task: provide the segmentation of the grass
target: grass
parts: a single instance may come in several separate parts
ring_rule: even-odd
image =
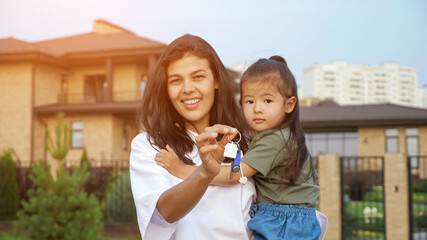
[[[417,193],[413,193],[412,198],[413,196],[413,203],[416,204],[427,204],[427,193],[421,192],[415,192]]]
[[[374,237],[384,238],[384,233],[382,232],[378,232],[362,230],[355,230],[351,232],[355,235],[361,236]]]
[[[367,207],[371,208],[375,207],[377,208],[377,212],[383,214],[384,212],[384,207],[382,203],[375,202],[355,201],[351,201],[347,207],[346,205],[345,212],[346,215],[359,216],[364,216],[363,213],[364,209]]]
[[[365,201],[347,201],[345,208],[345,219],[343,223],[345,227],[343,231],[352,236],[362,236],[377,237],[381,238],[385,235],[381,230],[385,227],[384,212],[384,206],[382,202],[377,200],[382,200],[381,196],[382,194],[377,191],[371,191],[366,198],[365,194]],[[413,211],[414,224],[416,228],[427,228],[427,193],[413,193],[413,206],[412,213]],[[366,207],[373,208],[373,207],[377,208],[377,216],[365,219],[363,211],[364,211]],[[367,198],[371,201],[366,201]]]

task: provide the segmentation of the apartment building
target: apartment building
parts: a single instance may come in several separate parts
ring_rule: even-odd
[[[427,108],[427,85],[423,85],[425,86],[419,88],[418,91],[417,98],[419,102],[419,105],[423,108]]]
[[[66,159],[78,160],[85,145],[89,158],[100,159],[125,159],[129,157],[131,140],[139,132],[134,123],[135,111],[149,72],[153,67],[166,45],[137,35],[128,30],[104,20],[94,21],[92,32],[37,42],[28,42],[12,38],[0,39],[0,149],[12,148],[21,162],[28,162],[50,158],[45,149],[45,128],[53,129],[56,123],[56,113],[65,112],[65,122],[69,123],[73,131],[71,149]]]
[[[417,70],[413,68],[400,66],[394,63],[384,63],[383,65],[373,66],[350,64],[345,61],[336,61],[326,64],[316,64],[304,70],[303,79],[303,90],[306,97],[316,97],[322,99],[332,99],[340,105],[351,105],[372,104],[391,103],[401,105],[416,107],[422,107],[416,96],[418,89],[418,79]]]

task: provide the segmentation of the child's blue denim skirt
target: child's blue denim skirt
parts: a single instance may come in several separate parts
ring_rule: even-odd
[[[291,205],[283,205],[260,203],[254,203],[251,207],[250,214],[252,218],[248,223],[248,228],[252,229],[256,240],[270,240],[287,239],[291,240],[298,239],[310,239],[317,240],[321,233],[320,225],[316,217],[315,209],[313,208]]]

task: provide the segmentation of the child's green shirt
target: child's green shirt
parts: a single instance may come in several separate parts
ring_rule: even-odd
[[[278,173],[283,170],[282,165],[284,161],[288,161],[290,157],[289,152],[285,144],[288,141],[290,133],[289,128],[285,128],[280,130],[270,130],[264,131],[255,136],[242,160],[244,162],[258,171],[254,176],[257,195],[257,202],[262,203],[296,205],[315,208],[320,192],[319,187],[314,183],[313,176],[307,177],[310,172],[310,165],[309,160],[305,161],[300,175],[294,185],[279,184],[283,181]]]

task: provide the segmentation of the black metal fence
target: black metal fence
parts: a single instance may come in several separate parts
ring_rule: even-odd
[[[409,176],[409,201],[410,199],[409,209],[411,227],[410,226],[411,239],[416,240],[427,239],[427,156],[408,156],[408,162]]]
[[[384,195],[384,158],[379,156],[375,157],[341,157],[341,177],[342,199],[342,239],[386,239],[385,232],[385,218]]]
[[[109,223],[136,223],[136,212],[130,187],[129,170],[129,159],[121,159],[119,160],[91,160],[89,170],[90,176],[88,180],[81,189],[91,195],[92,194],[99,200],[103,207],[104,211],[104,222]],[[17,162],[16,165],[16,179],[18,187],[19,202],[28,200],[27,190],[35,187],[30,178],[32,171],[31,165],[27,163]],[[74,168],[78,167],[80,163],[79,161],[67,161],[65,165],[66,169],[70,172],[72,172]],[[11,222],[13,219],[9,219]]]

